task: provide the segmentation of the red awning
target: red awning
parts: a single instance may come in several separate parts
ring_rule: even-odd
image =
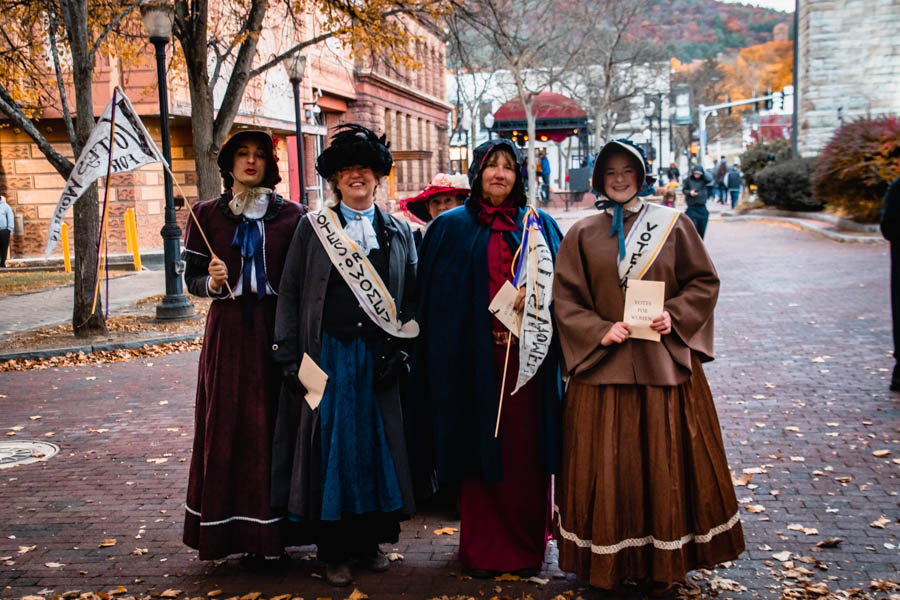
[[[581,118],[587,116],[586,112],[572,99],[554,92],[545,91],[540,93],[534,98],[533,110],[537,119]],[[495,121],[516,120],[522,120],[526,118],[522,102],[519,98],[514,98],[503,104],[494,114]]]
[[[573,99],[553,92],[543,91],[535,97],[532,109],[536,118],[536,135],[539,140],[560,142],[587,126],[587,114]],[[503,104],[494,114],[494,123],[492,130],[504,137],[510,137],[522,143],[521,137],[527,127],[523,104],[519,98],[515,98]]]

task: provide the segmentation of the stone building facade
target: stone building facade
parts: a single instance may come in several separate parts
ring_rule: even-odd
[[[315,173],[315,157],[327,144],[335,127],[342,122],[358,122],[388,136],[396,157],[395,173],[378,188],[377,199],[387,209],[393,209],[397,200],[418,193],[436,171],[445,170],[448,159],[448,117],[451,106],[445,102],[445,48],[439,30],[411,24],[420,41],[409,52],[421,65],[420,70],[392,65],[376,58],[354,57],[337,43],[327,43],[305,49],[309,61],[300,91],[303,108],[303,179],[310,205],[317,206],[330,195],[329,187]],[[6,196],[19,221],[11,241],[11,258],[37,256],[43,253],[48,225],[65,183],[31,139],[15,127],[0,127],[0,193]],[[278,66],[249,84],[233,129],[258,128],[269,130],[280,142],[277,149],[282,180],[275,191],[294,201],[300,201],[295,119],[292,90],[284,70]],[[161,228],[164,222],[164,198],[162,168],[154,163],[128,173],[112,176],[110,183],[109,249],[112,253],[125,251],[124,214],[129,207],[135,211],[141,250],[162,248]],[[189,216],[183,202],[198,202],[190,123],[191,107],[186,83],[173,76],[168,83],[172,166],[177,184],[174,191],[177,217],[182,231]],[[95,116],[99,116],[110,100],[116,84],[122,87],[157,143],[161,147],[155,66],[149,61],[144,68],[119,71],[115,62],[100,61],[95,68],[93,96]],[[49,105],[36,125],[58,151],[74,162],[59,110]],[[272,39],[286,37],[273,35],[260,39],[260,55],[279,49],[265,46]],[[72,247],[72,210],[66,218]],[[99,190],[102,204],[104,192],[101,178]],[[309,15],[311,29],[318,16]]]
[[[798,112],[798,149],[803,156],[813,156],[819,153],[842,122],[865,116],[900,115],[900,38],[896,35],[900,27],[900,2],[896,0],[800,0],[798,39],[798,79],[799,83]]]

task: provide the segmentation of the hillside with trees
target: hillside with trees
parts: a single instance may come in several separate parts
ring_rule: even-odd
[[[772,40],[773,28],[780,23],[791,24],[792,14],[760,7],[738,4],[729,4],[712,0],[652,0],[646,12],[631,33],[643,39],[669,48],[669,53],[684,63],[695,59],[712,57],[719,53],[732,51]]]

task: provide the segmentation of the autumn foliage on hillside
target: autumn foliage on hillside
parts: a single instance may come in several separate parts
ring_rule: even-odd
[[[713,57],[720,52],[727,52],[772,41],[774,27],[781,23],[790,23],[791,14],[760,7],[740,4],[728,4],[711,0],[651,0],[650,8],[640,23],[639,34],[645,41],[651,41],[660,46],[669,45],[672,55],[684,62],[699,58]]]

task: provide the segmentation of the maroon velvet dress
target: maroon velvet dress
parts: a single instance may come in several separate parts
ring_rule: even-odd
[[[463,479],[460,488],[460,560],[466,568],[507,572],[538,568],[543,564],[550,523],[550,477],[539,467],[537,443],[538,387],[534,378],[513,396],[518,372],[518,345],[514,335],[509,354],[499,432],[502,451],[503,480],[490,485],[477,478]],[[491,230],[488,247],[489,297],[493,299],[505,281],[512,281],[513,251],[503,239],[503,231],[516,231],[512,218],[514,210],[510,201],[497,209],[483,205],[478,220],[490,223]],[[506,355],[506,342],[494,345],[495,370],[499,391]],[[493,326],[496,333],[509,331],[494,317]]]
[[[189,472],[183,542],[198,551],[201,560],[217,559],[238,553],[279,556],[287,543],[288,522],[284,515],[274,513],[270,506],[270,473],[272,437],[281,377],[280,369],[271,357],[275,316],[276,295],[270,294],[258,298],[244,284],[245,292],[232,299],[220,294],[209,308],[198,370],[193,449]],[[235,290],[242,271],[243,262],[240,249],[232,244],[240,218],[233,217],[228,208],[229,191],[221,199],[198,203],[193,209],[217,256],[227,264],[230,287]],[[276,196],[262,220],[264,231],[262,249],[268,283],[277,293],[286,252],[304,208]],[[195,224],[189,219],[185,234],[186,283],[192,294],[207,297],[206,268],[211,257]]]

